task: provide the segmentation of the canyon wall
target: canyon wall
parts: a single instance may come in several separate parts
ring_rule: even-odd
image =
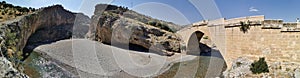
[[[45,42],[49,42],[68,38],[83,38],[86,33],[88,30],[89,18],[86,16],[80,13],[73,13],[64,9],[61,5],[55,5],[53,6],[45,7],[38,10],[30,14],[24,15],[11,20],[7,20],[0,23],[0,57],[1,57],[0,61],[3,61],[3,66],[0,67],[0,69],[3,73],[0,74],[0,77],[27,77],[21,72],[23,71],[22,66],[19,66],[23,63],[21,61],[26,59],[26,57],[30,55],[31,51],[25,52],[27,51],[23,50],[31,44],[33,45],[40,44],[45,44]],[[74,33],[73,34],[74,31],[79,31]]]
[[[76,16],[78,16],[86,19],[90,19],[88,17],[84,17],[84,15],[82,14],[73,13],[64,9],[61,5],[56,5],[54,6],[46,7],[27,15],[19,17],[13,20],[9,20],[4,22],[1,22],[1,50],[2,56],[5,56],[9,58],[14,58],[23,59],[25,58],[21,56],[24,55],[30,55],[28,54],[24,54],[22,51],[25,46],[30,38],[34,33],[38,33],[38,34],[33,41],[45,41],[58,40],[64,38],[71,38],[73,30],[73,25],[76,26],[84,26],[80,24],[78,24],[74,25],[74,22],[78,21],[83,22],[77,19]],[[86,28],[86,33],[88,29],[88,27],[87,26]],[[87,22],[89,21],[85,21],[85,23]]]
[[[165,55],[165,54],[170,55],[175,54],[172,52],[180,52],[180,39],[178,36],[171,32],[173,30],[169,29],[163,29],[166,28],[173,28],[176,26],[171,25],[166,22],[160,21],[156,21],[161,25],[157,26],[149,25],[149,22],[157,19],[150,18],[143,15],[127,9],[116,6],[110,5],[100,4],[95,7],[95,13],[92,17],[90,30],[89,31],[88,38],[107,44],[109,44],[113,46],[115,46],[126,49],[142,51],[148,52],[156,52],[154,53]],[[163,27],[163,24],[165,24],[165,27]]]

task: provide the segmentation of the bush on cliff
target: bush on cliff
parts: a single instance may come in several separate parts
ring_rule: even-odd
[[[28,14],[32,12],[37,11],[35,9],[30,7],[29,9],[26,7],[16,6],[12,4],[8,3],[5,2],[5,1],[1,1],[3,2],[0,2],[0,9],[1,7],[0,15],[1,15],[3,16],[1,21],[3,21],[16,18],[18,16],[20,16]]]
[[[152,21],[150,21],[146,24],[154,26],[161,29],[174,33],[174,31],[170,28],[169,27],[169,26],[160,22]]]
[[[248,31],[250,28],[250,21],[244,22],[241,21],[240,23],[241,25],[240,30],[244,33],[248,32]]]
[[[252,72],[252,73],[257,74],[268,72],[269,72],[268,66],[266,62],[264,56],[263,58],[259,58],[259,60],[252,63],[250,69]]]

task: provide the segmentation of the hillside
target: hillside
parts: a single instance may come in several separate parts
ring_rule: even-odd
[[[153,23],[157,22],[155,23],[159,23],[163,24],[159,26],[162,26],[164,25],[168,27],[167,29],[165,26],[165,30],[169,31],[174,32],[178,31],[181,27],[182,29],[182,26],[177,25],[171,22],[169,22],[161,20],[155,19],[149,16],[144,15],[136,12],[132,10],[129,10],[125,12],[124,11],[123,16],[129,18],[134,19],[141,22],[146,24],[150,24],[150,26],[152,22],[152,26],[154,26],[158,25]],[[171,30],[166,30],[169,28]],[[163,28],[164,30],[164,27],[160,27]]]
[[[1,3],[0,1],[0,10],[1,8],[0,13],[0,22],[3,21],[4,21],[16,18],[17,17],[31,13],[37,10],[34,8],[29,7],[28,9],[27,7],[15,6],[14,5],[4,2],[6,1],[2,1]]]
[[[105,11],[111,14],[113,13],[114,14],[119,14],[124,17],[127,18],[134,19],[132,20],[138,21],[142,23],[147,24],[163,29],[171,32],[175,32],[179,30],[181,27],[182,29],[182,27],[171,22],[169,22],[161,20],[155,19],[149,16],[145,15],[139,13],[129,9],[126,7],[113,5],[105,4],[100,4],[96,5],[95,13],[93,14],[95,14],[94,17],[97,14],[101,14],[103,10],[104,11]]]

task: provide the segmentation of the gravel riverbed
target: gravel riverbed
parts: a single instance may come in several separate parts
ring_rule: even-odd
[[[162,56],[157,54],[151,53],[140,52],[129,50],[119,48],[93,41],[84,39],[70,39],[68,40],[63,40],[55,42],[50,44],[42,45],[34,49],[34,51],[42,54],[47,56],[51,61],[56,62],[59,66],[60,64],[63,70],[68,70],[79,77],[136,77],[154,77],[164,72],[169,69],[172,65],[174,63],[182,61],[186,61],[191,60],[197,56],[187,55],[176,54],[172,57]]]

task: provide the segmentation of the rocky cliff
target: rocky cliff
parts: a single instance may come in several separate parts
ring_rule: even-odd
[[[61,5],[56,5],[49,7],[43,8],[40,10],[31,14],[24,16],[21,17],[12,21],[3,22],[1,25],[1,30],[4,31],[1,35],[3,39],[2,42],[5,43],[2,47],[7,48],[8,52],[4,49],[3,51],[2,49],[2,53],[8,53],[3,55],[8,55],[15,54],[16,51],[20,51],[24,48],[28,41],[28,39],[31,39],[30,37],[33,37],[29,42],[49,41],[53,41],[66,38],[71,38],[73,29],[72,28],[76,18],[76,14],[68,11],[64,9]],[[36,34],[41,34],[36,37],[31,35],[35,33]],[[9,52],[9,51],[13,51],[14,52]]]
[[[46,7],[42,8],[37,11],[30,14],[21,16],[13,20],[12,20],[1,22],[0,31],[0,39],[1,45],[0,44],[1,49],[0,51],[1,53],[1,57],[5,56],[6,57],[12,62],[15,67],[18,67],[20,60],[24,60],[30,53],[34,47],[41,44],[50,43],[58,40],[72,38],[83,38],[86,33],[87,33],[90,19],[86,16],[80,13],[73,13],[64,9],[61,5],[56,5],[54,6]]]
[[[23,73],[21,73],[13,67],[12,63],[5,58],[4,57],[0,57],[0,66],[1,64],[0,69],[0,73],[1,71],[0,76],[2,78],[27,78],[28,76]]]
[[[103,43],[123,48],[128,48],[133,50],[144,51],[144,49],[155,51],[159,54],[164,54],[171,55],[175,52],[180,52],[180,37],[173,33],[180,28],[180,27],[172,23],[166,22],[151,18],[127,9],[127,8],[110,5],[105,5],[101,4],[96,6],[95,16],[93,14],[92,20],[88,17],[81,13],[73,13],[69,11],[64,9],[61,5],[56,5],[39,9],[36,11],[29,14],[20,16],[15,19],[7,21],[0,22],[0,45],[0,49],[1,57],[5,57],[11,62],[13,67],[17,68],[18,70],[22,72],[22,61],[26,59],[29,56],[33,49],[40,45],[51,43],[59,40],[73,38],[82,38],[87,37],[94,40],[99,41]],[[88,36],[85,34],[89,32]]]
[[[127,9],[127,8],[110,5],[109,5],[100,4],[95,7],[96,8],[93,16],[92,17],[92,21],[90,30],[88,37],[91,39],[116,46],[124,48],[127,48],[136,50],[135,47],[138,47],[148,49],[155,51],[162,52],[180,52],[179,46],[180,44],[180,38],[175,34],[171,32],[177,31],[176,30],[180,27],[163,21],[159,21],[156,19],[150,18]],[[151,21],[156,21],[153,25]]]

